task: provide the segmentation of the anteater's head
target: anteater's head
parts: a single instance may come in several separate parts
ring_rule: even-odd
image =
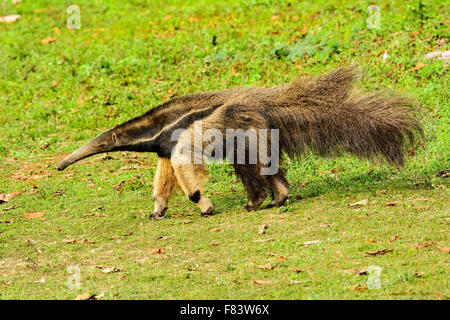
[[[58,166],[58,170],[64,170],[68,166],[80,160],[93,155],[101,153],[119,150],[122,145],[118,138],[118,136],[114,129],[104,132],[89,142],[72,153],[61,161]]]

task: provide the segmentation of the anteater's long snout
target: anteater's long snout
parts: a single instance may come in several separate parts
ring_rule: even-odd
[[[78,149],[65,158],[59,163],[57,167],[59,171],[63,170],[70,165],[78,161],[95,154],[103,152],[94,141],[91,141]]]

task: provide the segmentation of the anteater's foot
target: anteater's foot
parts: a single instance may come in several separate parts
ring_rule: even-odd
[[[164,207],[162,210],[158,211],[154,211],[150,216],[150,218],[152,218],[156,220],[161,220],[165,218],[165,213],[168,207]]]
[[[255,200],[247,202],[249,203],[245,206],[245,208],[248,212],[253,211],[259,208],[260,206],[264,201],[266,197],[262,197]]]
[[[214,207],[209,207],[207,210],[201,213],[201,216],[205,217],[210,216],[214,214]]]
[[[280,207],[285,203],[288,198],[287,195],[286,197],[278,201],[274,201],[269,204],[264,208],[266,209],[270,209],[276,207]]]

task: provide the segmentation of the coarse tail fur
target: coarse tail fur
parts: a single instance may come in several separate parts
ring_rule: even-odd
[[[311,151],[320,155],[337,155],[341,153],[349,153],[362,158],[382,158],[398,167],[403,165],[405,152],[423,132],[421,124],[413,115],[415,103],[409,99],[387,92],[364,93],[355,86],[358,71],[353,67],[344,67],[321,76],[299,77],[290,84],[266,88],[238,88],[197,94],[175,98],[152,109],[141,116],[126,122],[101,134],[62,160],[57,168],[62,170],[77,161],[98,153],[118,151],[155,152],[160,157],[155,178],[155,207],[153,217],[162,219],[167,208],[168,198],[175,184],[179,184],[190,200],[196,203],[204,215],[213,213],[212,203],[203,194],[203,184],[207,177],[206,168],[203,163],[181,164],[173,160],[186,138],[174,139],[174,132],[182,128],[192,133],[195,123],[201,120],[202,129],[215,129],[224,132],[229,129],[279,130],[279,157],[281,162],[283,154],[294,158]],[[249,211],[257,209],[267,197],[267,191],[271,192],[273,200],[269,207],[282,205],[288,196],[288,183],[282,168],[272,175],[263,176],[259,170],[268,163],[233,163],[236,173],[242,179],[249,201],[246,207]]]

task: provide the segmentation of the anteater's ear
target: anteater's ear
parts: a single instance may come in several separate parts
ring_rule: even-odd
[[[112,134],[112,139],[114,143],[117,143],[118,139],[117,141],[117,135],[114,131]]]

